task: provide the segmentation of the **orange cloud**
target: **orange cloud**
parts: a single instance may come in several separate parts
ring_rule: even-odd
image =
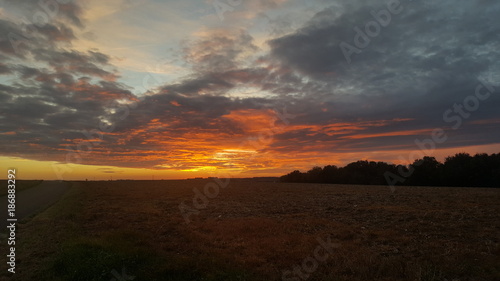
[[[276,120],[276,116],[274,112],[270,110],[268,110],[244,109],[246,110],[238,110],[232,111],[228,114],[223,116],[222,117],[230,120],[235,123],[238,127],[242,128],[248,134],[259,132],[261,130],[274,126],[274,121]]]
[[[397,136],[426,135],[430,135],[433,129],[423,129],[419,130],[413,130],[399,131],[383,133],[369,134],[361,134],[345,136],[341,137],[343,139],[364,139],[369,138],[384,137]]]

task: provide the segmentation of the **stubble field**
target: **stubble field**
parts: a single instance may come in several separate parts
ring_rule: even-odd
[[[190,216],[191,222],[187,224],[178,207],[181,202],[193,207],[194,187],[201,191],[210,180],[157,181],[75,182],[73,188],[61,202],[21,226],[18,235],[21,244],[18,280],[148,280],[462,280],[500,280],[500,194],[498,189],[416,187],[398,187],[394,193],[386,186],[363,186],[250,182],[235,179],[214,198],[210,198],[205,208]]]

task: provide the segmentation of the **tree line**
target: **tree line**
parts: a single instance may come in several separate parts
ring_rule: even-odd
[[[489,155],[485,153],[477,154],[473,156],[467,153],[459,153],[452,156],[446,157],[444,163],[439,162],[434,157],[426,156],[421,159],[417,159],[411,165],[399,165],[363,160],[351,163],[343,167],[338,167],[334,165],[328,165],[322,168],[317,166],[304,173],[297,170],[280,177],[280,182],[317,183],[352,184],[369,185],[383,185],[434,186],[479,187],[500,187],[500,153]]]

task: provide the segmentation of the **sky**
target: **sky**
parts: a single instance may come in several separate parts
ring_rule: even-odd
[[[187,0],[183,1],[137,0],[82,1],[76,0],[0,0],[0,162],[2,167],[17,169],[19,179],[171,179],[227,175],[237,177],[279,176],[296,169],[304,170],[331,164],[341,166],[361,159],[407,164],[424,155],[434,156],[439,160],[459,152],[478,153],[500,153],[500,2],[493,0],[369,0]]]

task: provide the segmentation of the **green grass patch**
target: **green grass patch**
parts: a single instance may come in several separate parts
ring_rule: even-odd
[[[52,276],[52,280],[73,280],[77,281],[98,280],[109,280],[113,278],[113,273],[122,276],[124,269],[127,275],[133,276],[138,275],[132,280],[150,280],[151,274],[160,263],[159,256],[148,246],[143,243],[144,240],[135,233],[117,232],[110,232],[106,237],[98,238],[90,238],[82,237],[68,241],[63,245],[62,250],[55,259],[51,267]]]
[[[148,242],[148,238],[138,233],[117,230],[119,231],[109,231],[99,238],[90,238],[82,237],[68,241],[63,245],[62,250],[54,260],[48,276],[52,280],[92,281],[97,280],[131,280],[138,281],[165,280],[169,281],[196,280],[218,281],[227,280],[256,280],[249,274],[240,270],[231,269],[219,261],[197,259],[193,257],[186,258],[166,255],[159,252]]]
[[[7,274],[6,265],[1,264],[1,270],[0,277],[7,277],[11,280],[50,280],[45,277],[46,268],[50,264],[50,260],[59,247],[59,241],[63,241],[78,232],[80,228],[78,220],[78,215],[81,209],[81,204],[82,190],[73,184],[60,200],[42,212],[18,222],[16,232],[16,274]]]

